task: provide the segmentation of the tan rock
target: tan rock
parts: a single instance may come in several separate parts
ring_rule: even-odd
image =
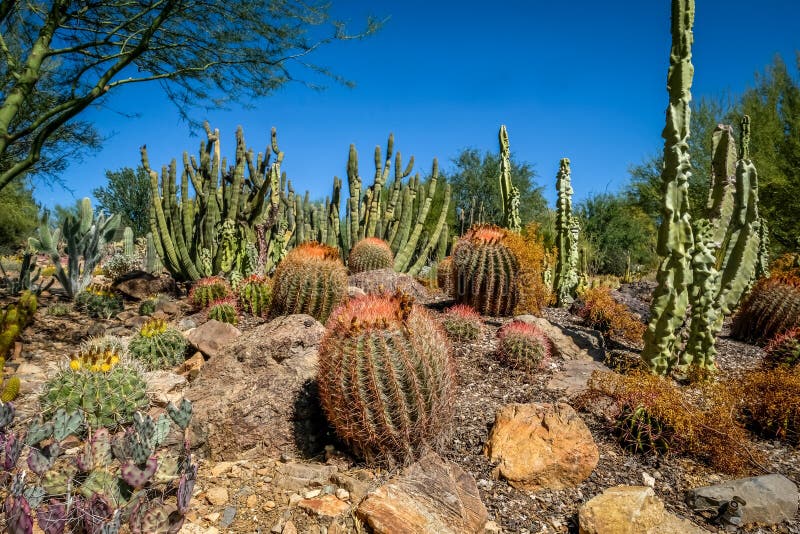
[[[708,532],[689,521],[665,511],[663,502],[656,496],[652,488],[645,486],[617,486],[608,489],[591,499],[579,509],[579,534],[702,534]]]
[[[558,326],[551,323],[546,319],[541,317],[536,317],[532,315],[522,315],[515,317],[515,320],[531,324],[542,330],[552,343],[556,353],[566,360],[591,360],[592,358],[587,351],[583,349],[568,335]]]
[[[144,374],[146,382],[148,385],[148,393],[153,402],[156,406],[164,407],[170,402],[178,403],[183,396],[183,392],[188,383],[185,377],[171,371],[163,370],[149,371]]]
[[[342,501],[333,495],[328,494],[323,496],[308,499],[304,499],[298,503],[298,507],[319,516],[326,517],[337,517],[348,512],[350,508],[349,504]]]
[[[210,504],[217,506],[221,506],[227,503],[229,499],[228,492],[226,488],[220,486],[216,486],[209,489],[206,493],[206,498]]]
[[[218,463],[211,468],[211,473],[214,477],[218,477],[228,472],[232,469],[235,464],[234,462],[223,461]]]
[[[212,358],[220,353],[225,347],[233,342],[242,334],[235,326],[212,319],[190,331],[187,336],[189,343],[198,350],[210,358]]]
[[[610,369],[602,363],[594,360],[572,360],[565,362],[562,370],[554,374],[545,387],[552,391],[560,390],[569,397],[573,397],[584,392],[588,389],[588,382],[591,376],[594,371],[606,372],[610,372]]]
[[[286,523],[283,527],[282,534],[297,534],[298,532],[296,527],[293,522],[290,520],[286,522]]]
[[[578,485],[589,476],[599,460],[599,451],[585,423],[569,405],[561,403],[555,405],[549,404],[508,404],[496,412],[495,422],[484,449],[485,453],[493,463],[497,463],[494,474],[507,480],[513,487],[534,491],[542,489],[562,489]]]
[[[246,506],[251,509],[256,507],[258,503],[258,496],[254,494],[253,494],[249,496],[248,497],[246,501]]]
[[[185,361],[176,371],[179,374],[185,377],[189,381],[193,381],[200,373],[205,363],[205,359],[202,353],[198,351],[190,358]]]
[[[372,492],[362,501],[357,510],[358,517],[370,526],[376,534],[426,534],[432,532],[439,534],[459,534],[482,533],[488,516],[486,509],[481,501],[474,479],[459,467],[444,460],[434,453],[429,453],[384,485]]]

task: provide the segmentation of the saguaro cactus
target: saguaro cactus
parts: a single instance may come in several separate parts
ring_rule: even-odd
[[[499,177],[504,219],[504,226],[511,231],[517,233],[521,232],[521,222],[519,211],[520,194],[518,188],[512,184],[511,177],[510,148],[508,134],[505,125],[501,125],[499,134],[500,152],[501,157],[500,162],[500,173]]]
[[[557,258],[555,280],[556,302],[558,306],[567,306],[573,301],[579,280],[578,275],[578,241],[579,225],[577,220],[572,214],[571,198],[573,191],[571,186],[570,167],[570,162],[567,157],[560,160],[560,168],[557,176],[556,185],[558,193],[556,220],[556,236]]]
[[[134,235],[132,230],[130,227],[126,226],[123,231],[123,254],[127,256],[132,256],[135,254],[134,241]]]
[[[664,141],[664,163],[662,178],[664,195],[657,249],[662,258],[657,277],[658,284],[654,293],[651,308],[651,318],[644,338],[645,344],[641,355],[651,371],[658,374],[666,374],[678,358],[674,357],[678,330],[684,321],[688,303],[687,286],[692,282],[691,257],[693,238],[689,212],[688,181],[691,171],[688,141],[690,133],[690,108],[693,67],[691,60],[691,49],[693,38],[694,0],[672,0],[671,26],[672,44],[667,82],[669,103],[666,114],[666,124],[662,134]]]

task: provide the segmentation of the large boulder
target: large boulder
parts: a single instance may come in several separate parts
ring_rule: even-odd
[[[485,453],[493,463],[497,463],[494,474],[505,479],[515,488],[535,491],[542,489],[562,489],[578,485],[589,476],[599,460],[599,451],[586,425],[573,408],[566,404],[515,404],[504,405],[496,414],[495,422],[484,449]]]
[[[223,350],[237,339],[241,335],[241,331],[233,325],[212,319],[189,331],[186,334],[187,339],[191,346],[205,355],[210,358],[214,358]]]
[[[136,301],[144,300],[159,294],[174,296],[180,296],[180,290],[175,280],[171,277],[167,275],[157,277],[144,271],[133,271],[124,275],[114,283],[112,287],[121,293],[125,298]]]
[[[270,454],[313,452],[325,444],[319,442],[319,431],[324,425],[313,386],[317,363],[318,346],[324,332],[324,326],[308,315],[283,316],[258,326],[225,348],[206,363],[185,395],[195,404],[191,428],[193,444],[215,461],[259,457]]]
[[[428,453],[384,485],[371,492],[361,503],[356,512],[360,519],[371,527],[374,534],[425,534],[434,532],[438,534],[460,534],[483,533],[488,516],[487,510],[481,501],[478,489],[472,476],[456,465],[444,460],[434,453]]]
[[[781,474],[769,474],[769,475],[733,480],[721,484],[693,489],[687,492],[687,504],[696,512],[709,512],[715,516],[722,506],[728,506],[735,496],[739,498],[736,516],[729,518],[728,522],[736,526],[754,523],[773,525],[794,519],[798,509],[798,487],[790,480]]]
[[[395,272],[393,269],[388,268],[361,272],[348,276],[348,285],[359,288],[368,294],[387,292],[392,293],[399,290],[413,297],[418,303],[425,304],[433,300],[427,289],[423,286],[413,277],[407,274]]]
[[[707,531],[684,519],[678,517],[666,511],[663,503],[649,486],[615,486],[592,498],[579,509],[579,534],[707,534]]]

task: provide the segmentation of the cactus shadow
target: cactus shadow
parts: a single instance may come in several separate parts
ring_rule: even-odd
[[[316,380],[307,380],[302,386],[294,400],[292,421],[293,425],[293,437],[295,448],[304,459],[312,459],[324,455],[326,445],[336,443],[335,433],[326,418],[321,407]]]

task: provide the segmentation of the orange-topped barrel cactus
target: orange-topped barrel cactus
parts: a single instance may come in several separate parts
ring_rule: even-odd
[[[403,293],[392,295],[366,295],[350,301],[336,310],[329,320],[319,355],[318,389],[323,410],[337,434],[354,452],[368,462],[389,464],[404,463],[415,459],[425,447],[436,449],[445,441],[452,420],[456,382],[455,365],[446,336],[424,308],[416,305]]]
[[[270,316],[297,314],[308,314],[323,322],[326,321],[331,312],[344,300],[347,294],[347,272],[341,260],[338,249],[315,242],[309,242],[300,245],[288,253],[278,266],[273,277],[273,303]]]
[[[354,274],[366,271],[389,268],[393,268],[394,264],[394,256],[388,243],[382,239],[375,237],[368,237],[357,242],[350,252],[348,259],[348,265],[350,272]]]
[[[458,303],[468,304],[483,315],[496,316],[509,316],[513,313],[519,297],[519,261],[508,245],[507,241],[509,234],[505,229],[492,225],[475,225],[455,245],[452,255],[456,285],[454,297]]]

